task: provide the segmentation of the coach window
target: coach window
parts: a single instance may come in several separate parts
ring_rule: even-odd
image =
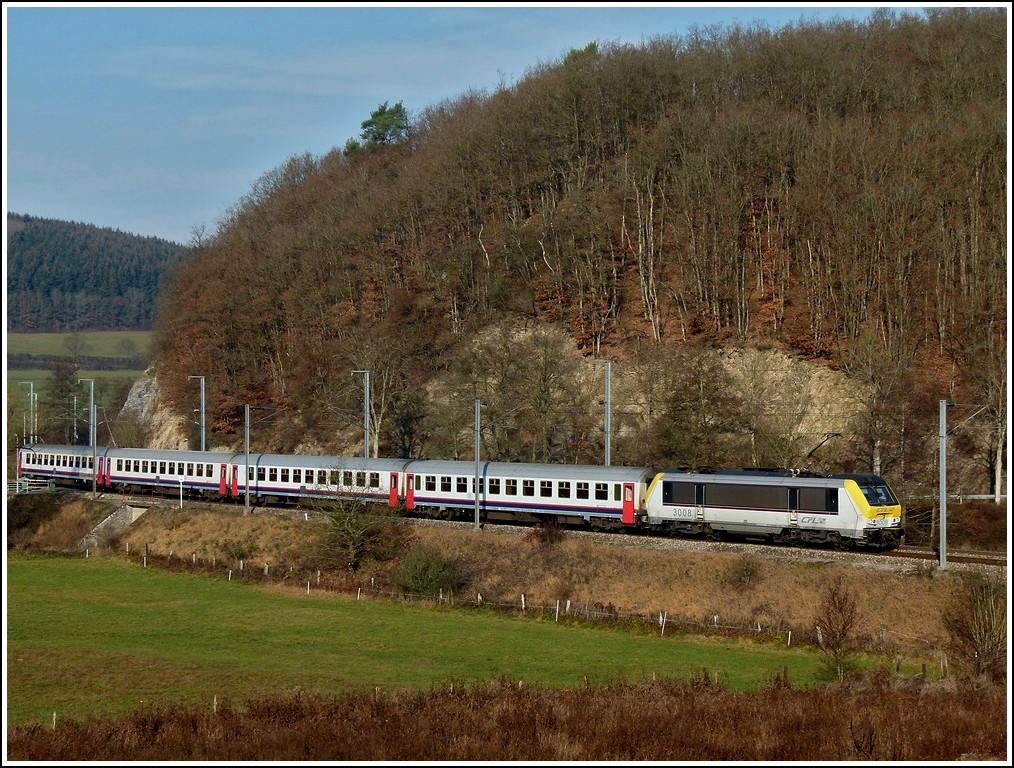
[[[168,470],[168,474],[171,475],[175,475],[176,473],[176,464],[174,461],[170,461],[168,465],[169,469]]]
[[[301,484],[302,480],[302,471],[300,468],[292,469],[292,482],[295,484]]]
[[[270,467],[268,470],[268,480],[273,483],[278,482],[278,468],[274,467]]]
[[[553,484],[551,480],[540,480],[540,497],[548,497],[552,496],[553,488]]]
[[[266,468],[260,466],[256,468],[257,474],[257,482],[264,482],[266,479]]]
[[[582,499],[589,499],[589,486],[588,482],[578,481],[576,484],[576,497]]]
[[[505,491],[506,495],[517,495],[517,479],[505,479]]]
[[[353,487],[353,472],[350,470],[345,470],[342,474],[343,479],[342,484],[347,487]]]
[[[458,493],[468,493],[469,487],[468,478],[464,477],[456,477],[456,489]]]
[[[614,492],[613,495],[613,501],[621,501],[621,485],[617,482],[613,487]]]
[[[441,492],[450,492],[452,487],[451,476],[441,476],[440,481],[440,488]]]
[[[316,475],[317,479],[316,481],[317,485],[323,486],[326,485],[326,470],[318,469]]]
[[[340,473],[336,470],[329,470],[328,485],[339,486],[339,477]],[[348,484],[351,485],[351,482]]]
[[[159,464],[159,473],[163,475],[167,474],[166,463],[165,461],[160,461]]]
[[[378,472],[371,472],[369,475],[369,487],[374,488],[380,488],[380,478]]]
[[[356,486],[360,488],[366,488],[366,475],[364,471],[360,471],[356,473]]]
[[[118,472],[122,471],[122,459],[117,459],[116,466],[117,473]]]
[[[204,477],[204,465],[199,463],[196,466],[196,477]],[[146,462],[143,462],[144,471],[146,471]]]
[[[190,476],[194,476],[194,464],[192,463],[187,463],[187,467],[186,474]],[[135,469],[136,471],[136,466]]]
[[[280,468],[280,482],[285,483],[289,483],[289,478],[290,470],[287,468]]]
[[[522,496],[534,496],[534,479],[522,479]]]
[[[133,472],[135,473],[139,473],[140,471],[140,461],[138,460],[133,460]]]
[[[560,481],[558,485],[558,496],[561,498],[570,498],[571,494],[571,485],[570,481]]]
[[[147,474],[148,472],[148,462],[147,460],[143,460],[141,464],[141,469],[142,473]]]
[[[595,496],[596,500],[608,500],[608,484],[604,483],[595,483]]]
[[[489,478],[489,494],[500,494],[500,478]]]
[[[436,476],[431,476],[429,475],[425,477],[425,490],[431,492],[436,490]]]

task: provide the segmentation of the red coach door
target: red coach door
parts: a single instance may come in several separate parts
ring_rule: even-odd
[[[104,485],[104,477],[103,473],[104,467],[104,457],[98,457],[97,474],[97,485],[101,487]]]
[[[223,463],[220,466],[219,491],[220,496],[225,497],[227,494],[227,465]]]
[[[410,510],[414,509],[414,475],[410,473],[406,475],[406,488],[405,497],[406,509]]]
[[[625,524],[633,524],[635,521],[634,496],[634,484],[630,483],[623,483],[622,514],[622,522]]]
[[[389,506],[393,509],[397,508],[399,499],[398,484],[398,478],[399,476],[397,472],[391,472],[390,477]]]
[[[239,477],[238,465],[232,465],[232,477],[231,494],[234,498],[238,496],[238,475]]]

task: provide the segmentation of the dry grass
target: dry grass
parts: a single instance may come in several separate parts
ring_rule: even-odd
[[[486,602],[518,603],[523,592],[529,605],[549,605],[570,600],[574,607],[596,606],[636,615],[652,615],[664,610],[669,617],[704,623],[746,627],[762,626],[766,630],[812,628],[827,580],[843,571],[858,602],[860,617],[859,633],[882,645],[885,634],[890,646],[926,653],[947,643],[941,613],[960,584],[946,572],[923,569],[905,573],[850,567],[835,562],[794,564],[756,555],[651,550],[624,546],[622,536],[612,545],[566,535],[554,544],[490,526],[478,534],[470,529],[413,526],[405,546],[424,545],[438,551],[467,577],[470,600],[480,593]],[[152,553],[209,559],[244,558],[250,568],[305,563],[324,525],[301,517],[270,514],[243,515],[238,511],[189,510],[155,509],[143,516],[122,534],[119,541],[133,552],[147,546]],[[384,587],[393,583],[394,563],[365,563],[357,578]]]
[[[175,708],[142,707],[126,717],[59,724],[54,728],[19,726],[7,728],[7,758],[15,760],[50,761],[82,760],[317,761],[621,761],[845,761],[1000,760],[1006,753],[1005,690],[946,681],[931,685],[910,681],[900,688],[889,679],[867,680],[848,686],[830,685],[806,692],[775,683],[754,695],[735,694],[703,680],[685,682],[652,681],[564,691],[537,689],[502,680],[468,690],[452,684],[426,692],[357,692],[338,697],[299,695],[275,697],[234,707],[224,702],[197,711]]]

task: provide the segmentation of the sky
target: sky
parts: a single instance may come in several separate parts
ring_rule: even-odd
[[[382,103],[402,103],[411,118],[432,106],[472,91],[492,93],[521,80],[536,65],[557,63],[572,49],[595,43],[639,44],[657,37],[683,36],[696,27],[762,25],[774,30],[793,23],[869,18],[877,5],[548,3],[509,4],[209,4],[193,3],[107,4],[22,3],[4,3],[4,201],[7,212],[84,223],[190,245],[197,231],[211,233],[262,176],[298,154],[320,157],[361,135],[363,123]],[[915,13],[931,4],[880,6]]]

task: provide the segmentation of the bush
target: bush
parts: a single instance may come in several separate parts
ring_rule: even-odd
[[[433,597],[443,592],[449,593],[464,586],[466,581],[455,565],[448,561],[437,551],[423,546],[417,546],[408,553],[398,569],[396,580],[397,585],[406,592]]]
[[[952,657],[968,672],[975,675],[984,674],[995,680],[1003,679],[1006,672],[1007,653],[1006,594],[1004,580],[995,575],[987,576],[966,576],[963,586],[944,613],[944,625],[948,632]]]
[[[839,574],[834,577],[826,584],[822,600],[815,619],[819,648],[825,659],[827,671],[840,681],[844,680],[847,673],[855,668],[856,646],[855,635],[860,619],[856,598],[848,586],[843,576]]]

